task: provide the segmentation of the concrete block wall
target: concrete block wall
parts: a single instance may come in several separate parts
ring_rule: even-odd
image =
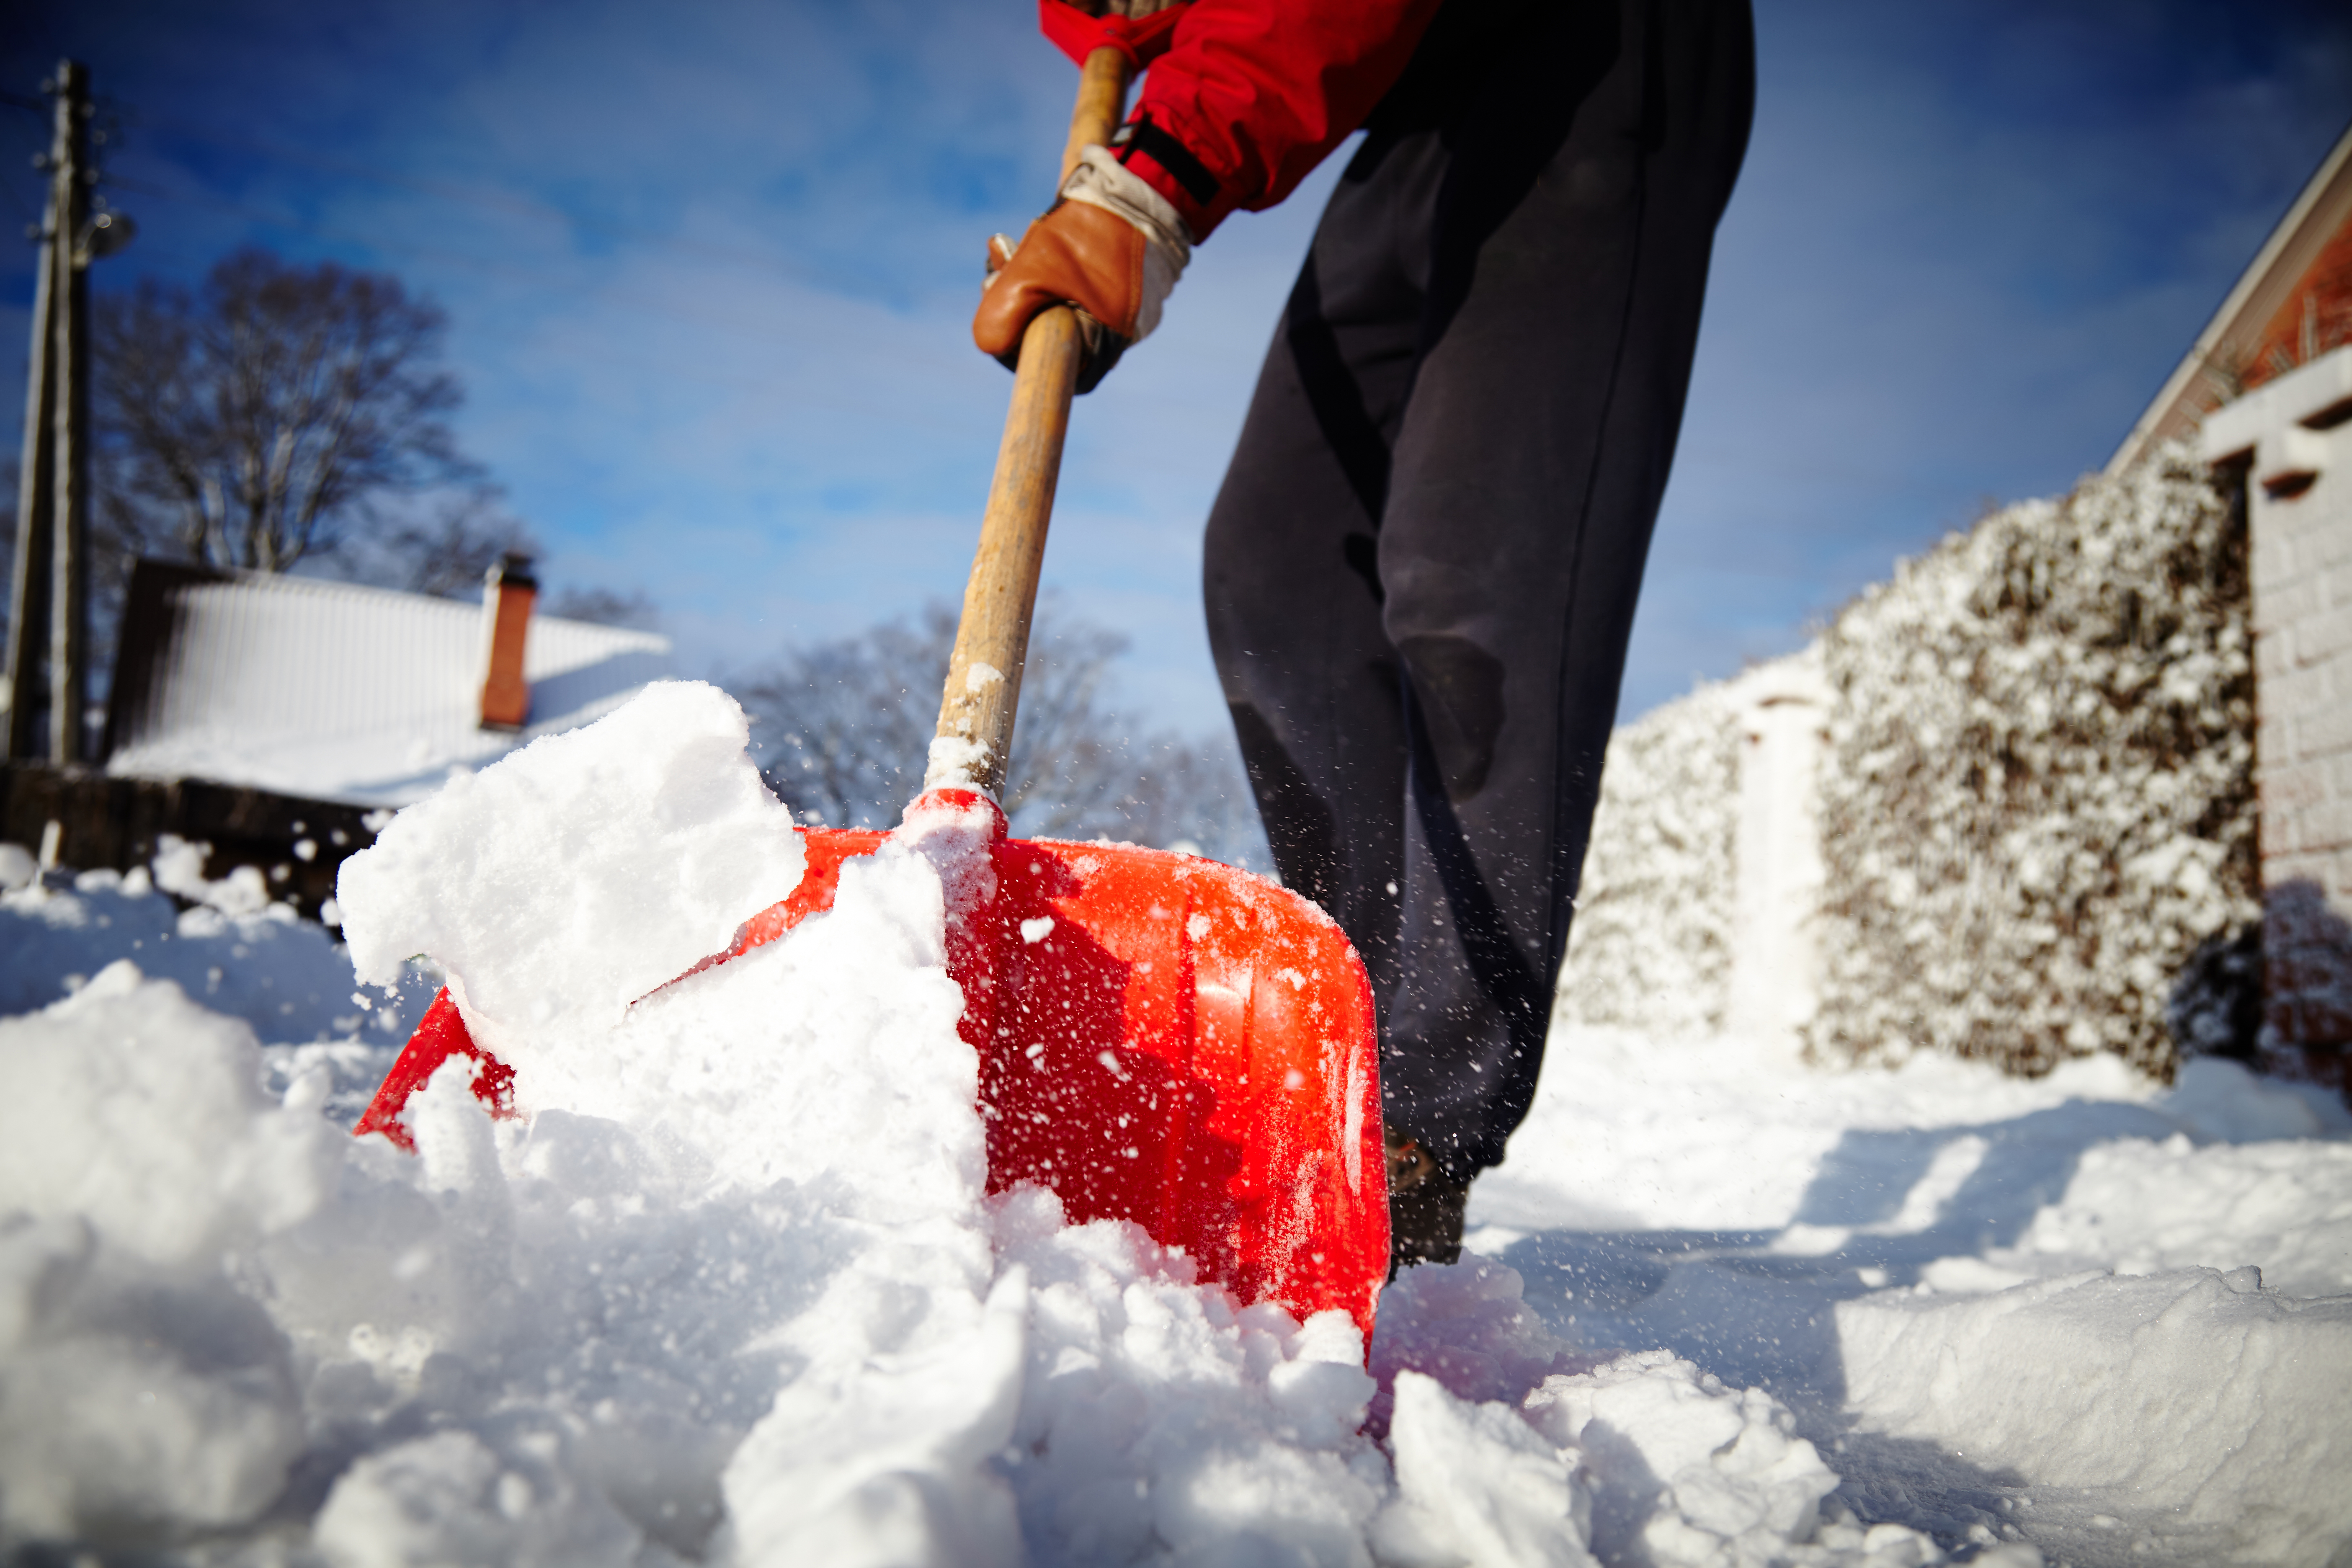
[[[2331,1053],[2340,1072],[2352,1035],[2352,346],[2332,351],[2210,415],[2200,437],[2202,456],[2242,473],[2248,515],[2257,684],[2256,783],[2260,799],[2266,1033],[2274,1046]]]

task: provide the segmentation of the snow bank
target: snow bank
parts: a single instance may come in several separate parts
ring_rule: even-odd
[[[2087,1150],[2061,1202],[2040,1209],[2014,1248],[1988,1254],[1993,1265],[2017,1268],[2024,1278],[2096,1265],[2125,1274],[2149,1274],[2192,1265],[2259,1268],[2270,1286],[2300,1298],[2352,1293],[2352,1146],[2274,1142],[2199,1148],[2182,1132],[2160,1142],[2126,1139]]]
[[[2032,1476],[2035,1489],[2075,1489],[2071,1512],[2085,1525],[2117,1528],[2118,1515],[2156,1516],[2162,1527],[2137,1532],[2150,1549],[2184,1531],[2204,1560],[2320,1563],[2352,1535],[2352,1298],[2302,1301],[2264,1287],[2257,1268],[2193,1269],[2131,1279],[2077,1274],[1956,1301],[1937,1294],[1887,1293],[1838,1304],[1835,1320],[1852,1402],[1874,1427],[1962,1450],[1972,1462]]]

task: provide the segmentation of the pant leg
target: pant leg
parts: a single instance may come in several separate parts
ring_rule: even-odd
[[[1286,879],[1326,903],[1365,954],[1383,1011],[1383,1100],[1391,1132],[1418,1138],[1458,1182],[1496,1162],[1531,1098],[1649,537],[1678,430],[1715,224],[1737,173],[1752,100],[1752,50],[1745,0],[1591,0],[1549,11],[1514,49],[1487,51],[1474,88],[1421,96],[1441,110],[1373,133],[1342,181],[1290,303],[1209,530],[1212,639]],[[1376,531],[1374,572],[1354,569],[1367,531]],[[1406,679],[1383,695],[1382,676],[1402,665]]]
[[[1532,1097],[1649,541],[1679,430],[1715,227],[1742,156],[1752,100],[1752,40],[1745,5],[1717,0],[1629,0],[1560,13],[1553,42],[1510,63],[1449,129],[1452,161],[1434,217],[1429,336],[1395,444],[1381,546],[1385,627],[1410,673],[1409,803],[1397,984],[1383,1038],[1384,1096],[1392,1122],[1420,1138],[1458,1180],[1496,1162]],[[1608,64],[1570,106],[1547,96],[1540,60],[1578,58],[1611,28]],[[1519,171],[1543,147],[1553,149],[1530,180]]]
[[[1400,664],[1381,624],[1377,542],[1388,484],[1389,458],[1420,353],[1427,247],[1393,244],[1395,234],[1423,232],[1444,163],[1434,138],[1389,165],[1381,181],[1346,181],[1326,212],[1273,342],[1204,537],[1204,596],[1210,639],[1244,757],[1283,880],[1334,914],[1366,962],[1381,1005],[1393,988],[1407,768]]]

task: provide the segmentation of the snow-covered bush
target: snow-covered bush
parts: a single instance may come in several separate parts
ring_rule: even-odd
[[[1560,1024],[1619,1025],[1663,1036],[1710,1034],[1722,1026],[1729,977],[1738,758],[1738,725],[1727,684],[1706,684],[1614,732],[1609,749],[1554,1017]]]
[[[2113,1051],[2144,1070],[2168,1075],[2173,1060],[2164,1012],[2175,979],[2201,943],[2256,918],[2251,642],[2243,526],[2183,449],[2172,448],[2125,479],[2089,478],[2063,500],[2019,503],[1948,539],[1847,607],[1825,637],[1825,656],[1837,702],[1821,807],[1827,872],[1822,1003],[1809,1042],[1817,1054],[1858,1060],[1931,1047],[2035,1075],[2071,1057]]]

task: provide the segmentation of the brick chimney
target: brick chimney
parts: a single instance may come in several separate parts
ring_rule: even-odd
[[[486,640],[485,678],[480,695],[480,727],[487,730],[518,731],[528,722],[530,690],[524,675],[527,637],[537,586],[530,556],[509,552],[486,574],[485,609]]]

